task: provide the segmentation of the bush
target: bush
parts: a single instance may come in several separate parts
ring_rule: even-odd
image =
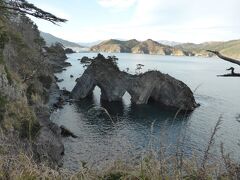
[[[40,129],[40,125],[33,111],[25,102],[21,101],[15,101],[17,102],[12,102],[8,104],[6,108],[7,108],[6,116],[7,116],[4,122],[4,129],[8,130],[9,129],[14,128],[15,131],[18,132],[20,137],[23,138],[28,138],[30,141],[35,138],[37,134]]]
[[[1,28],[0,26],[0,49],[3,49],[5,44],[9,39],[7,33],[2,26]]]
[[[3,120],[4,116],[6,109],[5,111],[5,107],[7,103],[7,102],[6,98],[0,95],[0,122]]]

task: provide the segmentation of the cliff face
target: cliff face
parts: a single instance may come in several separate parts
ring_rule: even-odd
[[[140,42],[134,39],[127,41],[122,41],[113,39],[109,39],[111,40],[104,41],[101,43],[95,46],[91,47],[91,51],[94,51],[99,52],[97,51],[112,53],[131,53],[131,49],[135,46],[140,43]]]
[[[32,144],[33,149],[38,160],[46,160],[54,164],[61,164],[61,159],[64,149],[60,136],[60,131],[58,127],[49,121],[50,112],[47,103],[51,89],[56,86],[55,80],[53,72],[53,67],[50,63],[54,59],[49,59],[49,55],[43,48],[45,44],[43,39],[40,36],[37,27],[30,19],[25,16],[12,16],[7,19],[0,15],[0,66],[0,128],[5,132],[6,136],[10,133],[17,139]]]
[[[169,55],[174,55],[178,56],[187,55],[187,56],[192,54],[189,53],[184,51],[178,48],[174,48],[170,46],[164,45],[150,39],[146,40],[147,41],[140,42],[134,39],[132,40],[126,41],[112,40],[105,41],[101,43],[98,45],[92,47],[91,50],[97,52],[104,52],[115,53],[113,52],[122,53],[129,53],[146,54],[150,54]]]
[[[147,41],[142,42],[136,46],[132,48],[132,52],[135,53],[152,54],[167,55],[171,55],[172,51],[170,50],[173,49],[169,46],[166,46],[158,43],[152,40],[148,39]]]

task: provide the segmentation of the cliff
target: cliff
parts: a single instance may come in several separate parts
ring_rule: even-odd
[[[34,152],[34,156],[36,160],[49,162],[52,165],[60,165],[64,150],[60,135],[60,128],[49,120],[50,114],[50,110],[48,104],[49,95],[52,89],[58,88],[54,77],[54,66],[51,64],[59,64],[55,61],[65,62],[66,57],[64,53],[64,49],[51,47],[52,52],[48,49],[44,49],[45,43],[41,37],[37,27],[28,17],[24,16],[13,15],[9,17],[0,16],[0,129],[6,137],[12,137],[16,141],[21,142],[20,144],[25,147],[29,147],[28,150]]]

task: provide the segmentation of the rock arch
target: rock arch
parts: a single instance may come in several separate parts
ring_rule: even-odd
[[[93,90],[96,86],[100,87],[102,93],[101,98],[108,101],[120,101],[125,93],[127,92],[130,94],[132,102],[138,104],[147,104],[150,98],[166,106],[172,107],[179,108],[183,110],[194,110],[197,106],[192,92],[188,86],[182,82],[172,77],[167,74],[164,74],[158,71],[150,71],[143,74],[137,75],[132,75],[122,71],[120,71],[116,64],[110,60],[105,58],[101,55],[97,56],[85,71],[83,75],[79,78],[76,85],[72,91],[71,95],[73,99],[81,99],[87,97]]]

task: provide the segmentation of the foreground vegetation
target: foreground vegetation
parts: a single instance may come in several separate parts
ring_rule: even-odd
[[[79,172],[74,172],[61,168],[52,169],[45,164],[35,162],[31,151],[24,149],[25,146],[18,144],[16,139],[12,138],[11,140],[5,141],[3,136],[1,133],[0,142],[0,179],[16,179],[20,180],[31,179],[80,179],[87,180],[91,179],[114,180],[122,179],[125,180],[153,180],[157,179],[161,180],[166,179],[183,179],[188,180],[197,179],[229,179],[238,180],[240,177],[240,164],[230,158],[230,155],[225,153],[223,143],[220,147],[220,157],[217,158],[213,155],[210,152],[214,144],[214,139],[221,124],[221,119],[219,119],[213,130],[202,159],[197,158],[194,154],[187,157],[184,156],[181,149],[177,148],[175,155],[168,156],[164,145],[159,152],[151,151],[145,155],[134,165],[124,162],[120,160],[108,165],[108,167],[98,170],[89,168],[85,162],[82,162]]]

